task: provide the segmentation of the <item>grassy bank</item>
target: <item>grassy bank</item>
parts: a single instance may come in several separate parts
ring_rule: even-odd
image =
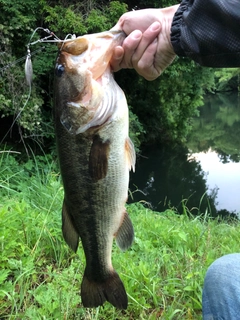
[[[61,210],[63,191],[60,178],[55,165],[49,157],[35,157],[27,162],[19,164],[11,153],[2,150],[0,154],[0,315],[0,319],[127,319],[201,319],[201,293],[204,276],[208,266],[218,257],[224,254],[239,251],[238,241],[240,229],[239,224],[214,221],[206,217],[190,218],[186,215],[177,215],[171,210],[160,213],[154,212],[138,204],[129,205],[128,210],[135,228],[135,241],[131,249],[123,253],[114,245],[113,251],[113,264],[124,282],[129,299],[129,308],[125,311],[117,310],[107,303],[101,308],[91,310],[82,308],[79,292],[84,266],[84,257],[81,245],[76,255],[64,243],[61,232]]]

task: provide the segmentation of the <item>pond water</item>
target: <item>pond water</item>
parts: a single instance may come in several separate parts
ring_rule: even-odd
[[[217,209],[220,210],[226,209],[231,212],[235,211],[240,213],[240,198],[239,194],[240,184],[240,163],[233,162],[231,161],[227,163],[222,163],[219,158],[217,152],[210,149],[206,153],[202,152],[190,155],[196,160],[199,161],[202,169],[206,173],[206,177],[208,190],[217,190],[217,195],[215,204]]]
[[[193,129],[185,145],[170,146],[170,145],[148,147],[142,151],[137,160],[136,172],[131,174],[130,183],[130,191],[129,202],[141,201],[151,206],[154,210],[161,211],[174,207],[181,213],[183,201],[194,215],[208,211],[213,216],[220,215],[239,214],[240,210],[240,198],[239,194],[240,186],[240,101],[238,95],[232,93],[230,94],[206,95],[204,106],[199,108],[200,116],[193,119],[192,123]]]

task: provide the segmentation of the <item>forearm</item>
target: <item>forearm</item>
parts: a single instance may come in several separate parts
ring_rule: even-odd
[[[176,13],[175,13],[171,29],[171,43],[175,53],[179,56],[186,56],[204,66],[221,67],[236,67],[240,66],[240,0],[183,0]]]

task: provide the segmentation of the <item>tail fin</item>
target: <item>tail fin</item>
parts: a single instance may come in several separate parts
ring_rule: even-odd
[[[103,282],[89,281],[85,274],[81,286],[81,296],[82,302],[84,307],[93,308],[103,305],[105,301],[109,301],[113,306],[119,309],[127,309],[128,301],[127,295],[123,284],[118,274],[113,270],[109,278]]]

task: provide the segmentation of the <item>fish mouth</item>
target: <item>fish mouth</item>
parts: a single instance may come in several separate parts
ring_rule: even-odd
[[[126,36],[126,34],[121,30],[115,30],[105,31],[103,32],[80,36],[72,40],[68,40],[62,44],[60,49],[56,67],[56,75],[61,77],[64,71],[69,74],[82,74],[87,70],[91,72],[92,76],[95,80],[99,79],[108,67],[110,61],[113,54],[114,47],[121,45]]]

